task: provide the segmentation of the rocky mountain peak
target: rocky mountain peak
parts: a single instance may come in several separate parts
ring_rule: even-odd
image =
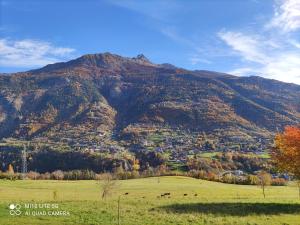
[[[135,57],[133,57],[134,60],[138,60],[146,62],[151,63],[150,61],[146,56],[142,54],[139,54]]]
[[[104,53],[87,54],[80,57],[76,59],[66,62],[50,64],[40,69],[32,71],[35,72],[46,72],[62,70],[68,69],[81,68],[98,68],[111,70],[118,71],[122,71],[127,70],[131,68],[138,68],[143,69],[143,67],[157,67],[157,65],[153,63],[146,57],[142,53],[133,58],[125,57],[107,52]]]

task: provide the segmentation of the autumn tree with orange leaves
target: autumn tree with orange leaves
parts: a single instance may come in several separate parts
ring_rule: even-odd
[[[287,126],[284,131],[284,132],[276,135],[275,142],[275,147],[272,153],[272,158],[274,161],[278,169],[283,172],[287,172],[293,175],[298,181],[299,195],[299,199],[300,197],[300,126]]]

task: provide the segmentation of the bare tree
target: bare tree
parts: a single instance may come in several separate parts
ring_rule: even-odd
[[[265,190],[266,186],[270,185],[271,183],[271,181],[272,179],[270,174],[264,171],[262,171],[257,175],[259,180],[259,184],[262,189],[264,198],[265,198]]]
[[[101,188],[101,198],[104,199],[105,199],[113,193],[117,187],[117,182],[114,180],[113,179],[112,175],[108,173],[101,175],[101,179],[100,177],[101,183],[100,182]]]

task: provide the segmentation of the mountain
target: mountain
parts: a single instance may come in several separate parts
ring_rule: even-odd
[[[300,86],[254,76],[250,77],[238,77],[227,74],[208,71],[191,71],[168,64],[154,64],[142,54],[132,58],[124,57],[109,53],[102,54],[91,54],[66,62],[51,64],[39,69],[17,73],[0,75],[0,138],[36,139],[60,143],[67,143],[72,146],[91,143],[96,144],[118,145],[130,139],[133,145],[132,137],[142,135],[144,139],[151,131],[161,129],[168,130],[170,135],[178,131],[208,136],[222,141],[237,138],[241,141],[260,138],[265,139],[271,138],[277,130],[281,130],[284,126],[300,123]]]

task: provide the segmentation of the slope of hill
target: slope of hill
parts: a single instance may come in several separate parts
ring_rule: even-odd
[[[300,86],[257,77],[237,77],[226,74],[207,71],[190,71],[167,64],[152,64],[143,54],[133,58],[128,58],[108,53],[103,54],[85,55],[77,59],[67,62],[48,65],[40,69],[20,73],[0,75],[0,138],[9,137],[32,139],[44,138],[57,142],[67,142],[72,145],[83,143],[117,145],[120,140],[128,138],[128,133],[133,134],[155,128],[163,128],[173,131],[179,128],[182,132],[215,135],[223,141],[237,136],[242,140],[252,138],[270,138],[277,129],[281,129],[286,125],[300,123]]]

